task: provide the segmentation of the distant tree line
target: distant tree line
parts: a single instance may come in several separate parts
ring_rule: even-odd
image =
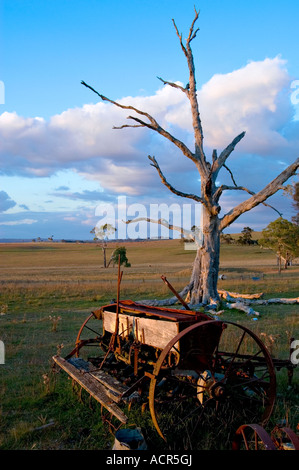
[[[235,239],[229,234],[221,234],[221,242],[224,243],[228,244],[247,245],[257,245],[259,241],[252,239],[252,233],[255,231],[249,227],[245,227],[242,231],[240,236],[236,239]]]

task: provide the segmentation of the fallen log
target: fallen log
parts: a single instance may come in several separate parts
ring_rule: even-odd
[[[243,294],[221,290],[218,289],[218,292],[220,296],[228,300],[229,298],[236,299],[240,299],[238,298],[245,299],[260,299],[263,295],[263,293],[249,294]]]
[[[246,305],[242,302],[236,302],[234,303],[226,303],[226,308],[231,309],[235,309],[243,311],[249,315],[258,316],[261,314],[250,307]]]
[[[278,298],[270,299],[266,302],[269,303],[275,303],[290,304],[294,304],[299,303],[299,297],[295,298],[289,298],[291,299],[285,298]]]
[[[271,299],[245,299],[243,300],[244,304],[249,305],[259,305],[278,304],[295,304],[299,303],[299,298],[275,298]]]

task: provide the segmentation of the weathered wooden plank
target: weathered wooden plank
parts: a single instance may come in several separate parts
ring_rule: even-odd
[[[78,369],[83,371],[88,372],[89,372],[96,368],[95,367],[92,363],[83,359],[79,357],[72,357],[69,359],[67,359],[67,361]]]
[[[91,372],[91,375],[97,380],[105,386],[117,393],[121,394],[127,391],[128,387],[124,385],[118,380],[114,377],[101,370],[96,370]]]
[[[114,387],[105,388],[106,393],[114,402],[118,403],[121,401],[121,397],[122,393],[128,389],[124,387],[122,389],[122,383],[118,382],[120,386],[118,391],[116,388],[116,379],[110,376],[103,371],[99,371],[93,364],[80,358],[73,357],[67,360],[68,362],[79,370],[83,372],[88,372],[103,385],[107,387],[108,383],[112,384],[114,380]],[[106,382],[104,379],[104,373],[107,377]],[[102,380],[98,380],[100,376],[102,376]]]
[[[118,334],[128,336],[131,332],[135,338],[142,343],[147,345],[162,349],[179,333],[179,322],[170,322],[165,320],[142,317],[137,317],[133,315],[128,315],[119,313],[119,325]],[[114,334],[116,325],[116,316],[115,312],[103,311],[103,324],[104,330]]]
[[[136,335],[138,340],[144,344],[162,349],[179,333],[179,322],[170,322],[146,318],[139,318],[137,322],[137,328]],[[136,324],[135,327],[136,330]]]
[[[129,418],[125,415],[122,411],[111,399],[104,386],[87,372],[81,371],[64,359],[59,356],[54,356],[53,359],[61,368],[67,372],[70,377],[71,377],[89,393],[94,398],[99,402],[111,413],[121,422],[125,424]]]
[[[127,315],[119,314],[118,319],[118,334],[125,337],[129,335],[132,332],[133,328],[133,323],[134,317]],[[111,333],[115,333],[116,325],[116,312],[104,311],[103,314],[103,329],[108,332]]]
[[[136,315],[144,314],[147,315],[154,316],[176,322],[177,321],[190,321],[190,315],[197,317],[196,316],[196,312],[190,311],[186,311],[170,309],[166,309],[151,307],[140,305],[134,305],[126,304],[125,302],[121,302],[120,305],[121,310],[125,313],[125,312],[132,313]]]

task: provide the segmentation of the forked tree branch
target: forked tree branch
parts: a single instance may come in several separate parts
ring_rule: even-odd
[[[192,23],[189,31],[189,35],[186,41],[186,47],[184,46],[182,38],[182,34],[180,34],[177,27],[174,19],[172,20],[178,37],[179,37],[180,41],[181,47],[187,59],[189,54],[188,47],[190,47],[190,42],[195,38],[197,33],[200,29],[198,27],[194,32],[194,27],[196,22],[198,19],[199,15],[199,11],[197,11],[194,7],[195,12],[195,16]]]
[[[153,166],[157,171],[163,183],[170,191],[179,196],[195,200],[195,201],[200,203],[205,204],[204,200],[200,197],[196,195],[192,194],[185,193],[175,189],[166,179],[155,157],[153,155],[153,157],[149,155],[148,157],[151,162],[151,166]]]
[[[129,119],[136,121],[139,125],[130,126],[132,125],[126,125],[118,127],[113,127],[116,129],[120,129],[126,127],[146,127],[150,129],[155,131],[166,138],[177,146],[181,150],[183,154],[194,162],[198,167],[198,159],[196,155],[181,141],[175,137],[159,125],[158,123],[149,113],[142,111],[135,107],[128,105],[124,105],[118,102],[112,100],[97,92],[94,88],[87,84],[83,81],[81,81],[81,85],[82,84],[93,91],[95,93],[104,101],[110,102],[112,104],[122,109],[135,111],[138,114],[145,117],[149,120],[149,123],[142,120],[136,117],[132,116],[128,116],[128,120]]]
[[[295,174],[299,166],[299,157],[295,162],[289,166],[282,172],[271,182],[260,191],[252,196],[252,197],[236,206],[221,219],[219,227],[221,231],[232,223],[242,214],[252,209],[261,203],[264,203],[264,201],[281,189],[284,182],[288,180],[289,178]]]
[[[245,132],[243,132],[233,139],[233,140],[221,153],[218,158],[217,158],[213,161],[212,170],[215,180],[220,170],[225,164],[227,159],[234,150],[237,144],[244,138],[245,134]]]

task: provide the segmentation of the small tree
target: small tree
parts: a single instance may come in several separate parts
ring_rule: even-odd
[[[262,232],[262,237],[259,242],[261,246],[269,248],[277,254],[278,260],[278,270],[281,271],[281,261],[284,260],[284,268],[286,269],[293,258],[299,256],[299,226],[292,223],[281,217],[270,223]]]
[[[252,229],[249,227],[244,227],[244,228],[241,233],[243,234],[238,238],[238,243],[242,245],[250,245],[253,243],[252,239],[252,235],[253,229]]]
[[[233,239],[231,235],[229,234],[221,234],[220,237],[220,241],[226,244],[232,244],[234,240]]]
[[[110,259],[107,267],[109,266],[112,261],[113,265],[118,264],[119,260],[120,261],[120,265],[124,265],[126,267],[130,267],[131,265],[128,261],[128,259],[126,253],[126,248],[124,247],[119,247],[115,249]]]
[[[99,227],[95,227],[89,232],[95,234],[94,240],[100,240],[103,253],[103,256],[104,268],[108,267],[107,264],[106,257],[107,241],[109,237],[110,236],[115,233],[117,229],[110,224],[107,223]]]

